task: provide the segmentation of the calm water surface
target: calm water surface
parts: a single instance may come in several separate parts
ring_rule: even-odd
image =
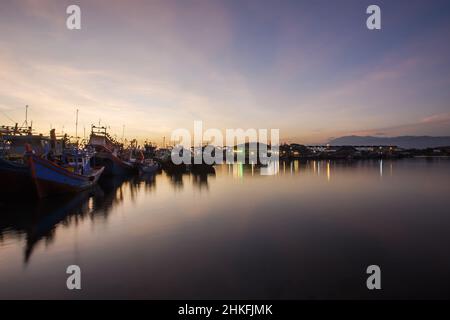
[[[281,163],[276,176],[261,176],[259,168],[240,165],[217,166],[215,174],[206,176],[156,174],[123,180],[105,180],[95,190],[72,197],[54,198],[37,203],[26,201],[2,201],[0,207],[0,298],[150,298],[154,299],[231,298],[317,299],[322,298],[450,298],[450,160],[428,160],[414,159],[395,161],[365,161],[350,163],[321,162]],[[366,289],[366,266],[378,264],[382,271],[382,291],[370,292]],[[73,264],[80,265],[82,272],[82,291],[66,290],[66,267]]]

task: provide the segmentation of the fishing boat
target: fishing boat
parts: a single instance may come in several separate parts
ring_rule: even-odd
[[[130,146],[124,151],[123,156],[125,158],[134,165],[141,174],[151,174],[155,172],[160,169],[160,165],[158,161],[153,160],[153,158],[145,156],[145,149],[140,148],[137,144],[137,140],[133,139],[130,143]]]
[[[62,149],[62,145],[61,141],[54,140],[50,137],[43,136],[42,134],[32,134],[32,127],[20,127],[16,124],[14,127],[4,126],[0,126],[0,195],[3,197],[18,196],[34,192],[34,188],[27,163],[24,159],[25,145],[28,144],[33,148],[35,154],[40,155],[52,149],[54,154],[60,153]],[[54,134],[54,130],[50,135]]]
[[[143,152],[146,159],[149,158],[154,158],[155,156],[155,152],[157,148],[157,146],[151,142],[145,141],[144,146],[144,150]]]
[[[155,158],[162,163],[167,162],[169,162],[171,159],[171,154],[172,150],[168,148],[158,148],[155,152]]]
[[[92,147],[96,152],[93,158],[92,162],[95,167],[97,165],[105,167],[104,175],[111,176],[124,176],[136,172],[136,168],[133,163],[122,158],[123,144],[119,143],[106,132],[106,127],[97,127],[93,125],[91,128],[91,133],[88,145]]]
[[[31,179],[36,189],[36,193],[39,198],[43,198],[54,194],[71,193],[79,192],[88,189],[96,184],[104,170],[104,167],[94,168],[90,166],[90,160],[94,154],[92,151],[75,149],[73,150],[66,150],[60,158],[54,158],[52,154],[48,154],[45,156],[39,156],[34,153],[30,145],[27,144],[25,157],[30,171]]]
[[[142,174],[151,174],[156,172],[160,169],[160,165],[158,162],[154,161],[151,159],[147,159],[142,162],[138,164],[139,172]]]
[[[185,152],[191,153],[186,149],[179,150],[172,148],[161,148],[156,150],[155,159],[161,166],[166,172],[177,173],[175,172],[181,173],[185,172],[189,169],[190,165],[183,162],[175,164],[172,159],[172,154],[176,154],[177,151],[181,155]]]

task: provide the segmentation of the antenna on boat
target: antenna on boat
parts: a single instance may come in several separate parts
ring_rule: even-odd
[[[122,143],[124,143],[124,137],[125,125],[123,125],[123,126],[122,130],[123,128],[122,133]]]
[[[24,128],[28,129],[28,107],[30,106],[26,105],[25,116],[25,120],[23,124],[22,123],[22,127],[26,127]]]

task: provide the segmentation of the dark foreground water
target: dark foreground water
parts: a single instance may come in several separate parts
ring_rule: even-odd
[[[33,204],[25,199],[3,202],[0,207],[0,298],[156,298],[160,299],[213,298],[270,298],[281,299],[356,298],[450,298],[450,160],[427,160],[415,159],[396,161],[366,161],[351,163],[317,162],[280,164],[278,175],[262,176],[259,169],[240,165],[216,167],[216,175],[198,176],[187,174],[180,176],[160,173],[153,177],[135,177],[124,181],[114,180],[105,181],[95,190],[72,197],[55,198]],[[375,292],[366,290],[366,267],[372,264],[380,265],[382,274],[382,291]],[[66,267],[73,264],[81,266],[82,291],[69,291],[66,287]]]

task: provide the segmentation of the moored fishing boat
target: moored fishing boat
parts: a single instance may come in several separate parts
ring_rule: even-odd
[[[50,150],[55,154],[61,153],[63,141],[57,140],[53,129],[51,132],[51,137],[47,137],[40,134],[32,134],[32,127],[20,127],[17,125],[12,127],[4,126],[0,127],[0,197],[22,196],[34,192],[34,186],[32,182],[28,165],[24,159],[25,145],[29,144],[38,156]]]
[[[108,149],[97,146],[96,149],[97,151],[93,159],[93,164],[96,165],[104,166],[105,170],[104,174],[108,176],[122,176],[130,174],[136,171],[136,169],[133,163],[123,160],[116,155]]]
[[[121,154],[123,151],[123,145],[114,140],[106,131],[106,127],[100,127],[92,126],[90,138],[88,145],[94,148],[96,152],[92,162],[95,165],[105,166],[104,175],[111,176],[122,176],[136,172],[136,168],[132,162],[122,159]]]
[[[151,157],[146,157],[145,149],[141,149],[137,144],[137,140],[132,140],[129,147],[123,152],[123,158],[126,158],[129,162],[133,164],[138,171],[142,174],[151,174],[155,172],[160,169],[160,163],[156,161]]]
[[[188,149],[178,150],[171,148],[162,148],[156,150],[155,155],[155,159],[166,172],[175,173],[183,173],[187,171],[190,165],[183,162],[175,164],[172,158],[172,154],[176,154],[177,151],[181,156],[185,152],[191,153]]]
[[[150,174],[154,173],[160,169],[160,166],[158,162],[152,160],[152,159],[148,159],[138,164],[139,172],[143,174]]]
[[[52,159],[51,155],[44,157],[38,156],[32,152],[31,146],[27,145],[27,151],[25,156],[29,167],[31,178],[35,186],[37,196],[40,198],[56,194],[80,192],[89,188],[96,184],[101,175],[105,167],[95,168],[91,167],[89,161],[93,154],[89,152],[80,150],[66,151],[60,159]]]

